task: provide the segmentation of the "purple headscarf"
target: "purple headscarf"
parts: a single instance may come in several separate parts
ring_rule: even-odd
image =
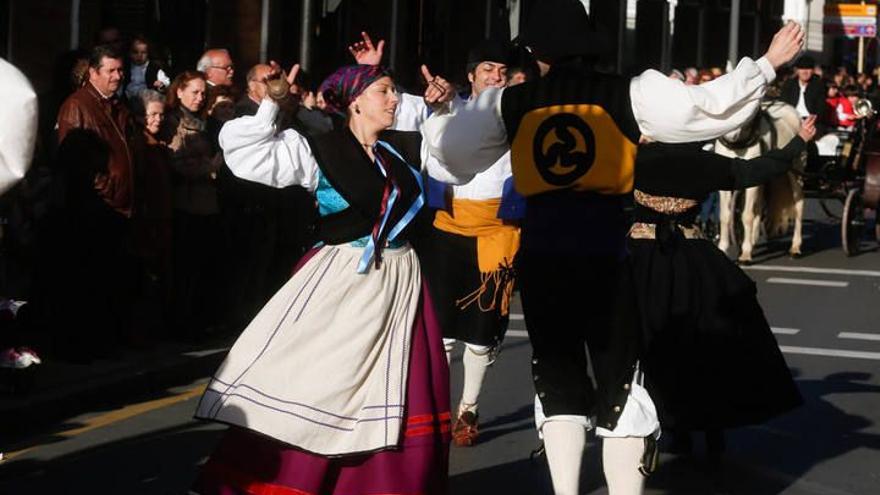
[[[319,91],[327,104],[327,111],[344,116],[351,102],[359,96],[370,84],[383,77],[390,76],[389,70],[383,66],[363,65],[349,65],[339,69],[322,82]]]

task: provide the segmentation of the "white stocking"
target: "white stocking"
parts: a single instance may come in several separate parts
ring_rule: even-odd
[[[466,410],[476,412],[479,396],[485,376],[491,360],[491,348],[483,346],[476,346],[466,345],[463,355],[464,381],[462,396],[459,411],[460,413]]]
[[[455,339],[450,339],[444,338],[443,341],[448,365],[451,365],[451,357],[456,341]]]
[[[610,495],[639,495],[643,494],[645,478],[638,469],[645,449],[645,439],[640,437],[624,437],[620,438],[603,438],[603,459],[604,471]]]
[[[545,450],[550,470],[555,495],[579,495],[579,481],[582,459],[586,444],[586,428],[580,424],[568,421],[551,421],[544,422],[541,430],[544,440]]]

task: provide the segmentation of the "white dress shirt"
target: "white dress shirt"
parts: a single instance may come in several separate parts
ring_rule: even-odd
[[[806,106],[805,93],[808,85],[798,80],[799,90],[800,90],[799,99],[796,108],[800,117],[802,118],[806,118],[810,116],[810,113]]]
[[[451,185],[453,198],[476,200],[496,199],[502,197],[505,181],[512,176],[512,167],[510,159],[510,152],[508,151],[487,169],[475,175],[473,179],[464,184],[458,185]],[[402,93],[396,113],[397,117],[393,129],[407,131],[421,131],[431,112],[423,98],[418,96]],[[464,100],[456,95],[450,104],[452,109],[462,108],[470,100]],[[427,139],[423,131],[423,139]]]

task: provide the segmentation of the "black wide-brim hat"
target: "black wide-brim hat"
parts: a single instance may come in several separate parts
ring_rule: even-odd
[[[578,0],[539,0],[531,7],[526,23],[518,40],[518,44],[529,47],[538,59],[555,60],[576,56],[600,56],[608,50],[609,40],[592,22],[583,3]]]
[[[816,65],[816,61],[812,56],[808,55],[803,55],[799,58],[798,58],[794,64],[795,69],[814,69]]]
[[[489,39],[481,41],[468,52],[467,64],[478,64],[482,62],[493,62],[501,64],[508,65],[514,60],[514,54],[513,45],[509,42],[493,39]]]

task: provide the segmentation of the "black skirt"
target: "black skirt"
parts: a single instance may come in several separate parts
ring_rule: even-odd
[[[485,291],[479,299],[463,307],[461,302],[480,288],[483,284],[477,258],[477,239],[449,233],[431,227],[419,248],[419,254],[444,337],[482,346],[496,346],[502,341],[508,325],[509,315],[501,315],[503,292],[497,288],[494,280],[488,280]],[[488,308],[495,308],[488,311],[483,310]]]
[[[722,429],[764,422],[801,404],[801,397],[756,297],[756,286],[751,279],[712,244],[707,240],[678,238],[663,246],[655,240],[631,239],[629,244],[645,344],[642,365],[648,387],[664,426],[692,429]]]

